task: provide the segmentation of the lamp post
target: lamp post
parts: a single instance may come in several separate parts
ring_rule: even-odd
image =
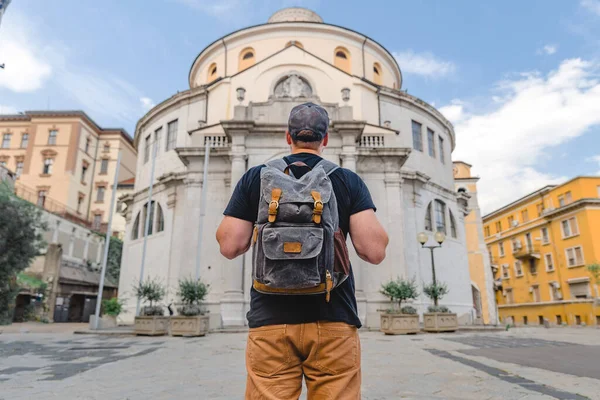
[[[445,239],[445,235],[439,231],[434,234],[434,238],[438,245],[425,246],[429,239],[429,237],[426,233],[422,232],[417,235],[417,238],[422,247],[422,248],[426,248],[430,250],[431,257],[432,273],[432,281],[434,286],[438,285],[437,284],[435,268],[434,255],[434,250],[442,247],[442,243],[443,243]],[[438,301],[437,296],[434,300],[434,305],[438,307]]]

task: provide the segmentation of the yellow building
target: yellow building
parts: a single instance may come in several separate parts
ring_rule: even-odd
[[[457,160],[454,164],[454,173],[455,187],[460,196],[465,198],[468,203],[469,214],[464,218],[466,242],[474,307],[476,311],[476,321],[487,325],[499,323],[493,284],[493,271],[490,263],[490,259],[484,238],[484,232],[481,213],[478,202],[477,185],[479,178],[471,175],[471,165]]]
[[[600,177],[578,177],[558,186],[547,186],[485,216],[483,220],[485,238],[495,270],[496,296],[500,317],[503,322],[519,325],[543,324],[545,318],[550,324],[587,325],[600,325],[600,298],[597,281],[586,266],[600,261]]]
[[[122,129],[105,129],[100,127],[83,111],[29,111],[19,115],[0,115],[0,163],[18,175],[15,190],[18,195],[52,212],[86,225],[96,230],[105,230],[108,222],[111,198],[118,151],[122,149],[122,161],[119,173],[119,182],[135,177],[137,151],[133,147],[131,137]],[[115,218],[123,218],[119,214]]]

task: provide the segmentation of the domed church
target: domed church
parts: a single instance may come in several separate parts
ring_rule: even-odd
[[[127,223],[120,279],[120,296],[125,302],[124,320],[130,323],[135,315],[136,303],[132,288],[139,280],[142,268],[144,278],[159,279],[169,290],[163,304],[177,303],[178,279],[198,276],[211,287],[206,303],[212,329],[245,325],[251,289],[251,252],[232,261],[221,256],[214,236],[224,209],[237,182],[247,169],[288,154],[285,134],[289,112],[294,106],[309,101],[322,105],[330,115],[329,142],[323,157],[359,174],[366,183],[377,207],[377,216],[389,233],[390,241],[385,261],[379,265],[371,265],[357,258],[349,241],[360,318],[366,327],[378,327],[380,310],[390,307],[388,301],[380,292],[382,283],[398,277],[414,279],[420,288],[433,279],[429,249],[423,249],[417,239],[418,232],[428,233],[432,245],[434,232],[441,231],[447,236],[441,248],[435,251],[437,280],[447,283],[450,291],[440,302],[458,314],[461,323],[472,323],[474,313],[464,228],[467,203],[464,195],[455,191],[452,157],[456,142],[453,127],[434,107],[402,90],[402,68],[388,50],[372,38],[348,28],[325,23],[315,12],[301,8],[287,8],[272,14],[267,23],[238,30],[214,41],[201,51],[193,61],[189,74],[189,89],[174,95],[154,107],[137,122],[134,141],[138,150],[137,171],[134,191],[121,198]],[[422,313],[432,302],[422,294],[413,304]],[[145,247],[145,220],[149,222]],[[148,203],[150,181],[152,186],[150,207]]]

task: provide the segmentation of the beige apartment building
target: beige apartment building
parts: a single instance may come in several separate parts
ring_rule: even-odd
[[[28,111],[17,115],[0,115],[0,163],[16,174],[15,192],[21,197],[51,212],[86,225],[97,231],[105,231],[109,217],[112,188],[119,150],[122,150],[122,160],[118,178],[119,182],[135,177],[137,153],[127,132],[120,128],[102,128],[83,111]],[[121,216],[116,212],[114,226],[124,230],[124,221],[118,221]]]

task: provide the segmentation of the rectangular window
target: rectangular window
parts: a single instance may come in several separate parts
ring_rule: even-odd
[[[499,242],[498,246],[499,248],[499,253],[500,257],[504,257],[505,255],[504,242]]]
[[[49,158],[44,159],[43,174],[48,175],[52,174],[53,159]]]
[[[110,145],[109,143],[105,143],[103,147],[103,152],[108,153],[106,152],[110,152]]]
[[[571,267],[580,266],[584,264],[584,260],[582,248],[581,246],[577,246],[570,248],[566,249],[566,253],[567,263],[568,267]]]
[[[48,145],[56,145],[57,133],[59,132],[56,130],[50,130],[49,132],[48,141]]]
[[[556,315],[556,321],[557,325],[562,325],[562,316],[560,315]]]
[[[600,199],[600,185],[598,186],[597,187],[597,194]]]
[[[440,201],[435,200],[435,214],[436,230],[437,232],[441,232],[445,234],[447,234],[446,230],[445,209],[445,205]]]
[[[546,245],[547,244],[550,242],[548,228],[544,227],[542,228],[541,229],[541,234],[542,244]]]
[[[174,120],[174,121],[168,123],[167,128],[167,135],[166,150],[168,151],[175,148],[176,144],[177,133],[178,127],[178,120]]]
[[[97,188],[97,194],[96,201],[98,202],[102,202],[104,201],[105,187],[101,186]]]
[[[521,221],[524,223],[528,222],[529,220],[528,210],[526,209],[521,212]]]
[[[440,161],[443,163],[445,163],[444,141],[444,139],[440,136],[438,136],[439,152]]]
[[[562,207],[566,205],[565,199],[564,195],[559,195],[558,197],[558,201],[559,207]]]
[[[428,147],[429,155],[434,158],[435,158],[435,132],[428,128],[427,130],[428,140]]]
[[[544,325],[544,317],[541,315],[538,316],[538,321],[539,325]]]
[[[544,257],[546,266],[546,270],[549,271],[554,271],[553,258],[552,254],[550,253],[548,253],[544,255]]]
[[[416,121],[412,121],[412,129],[413,143],[413,147],[414,149],[422,152],[423,151],[422,130],[422,125]]]
[[[551,296],[551,300],[553,301],[557,301],[561,300],[560,291],[559,293],[557,282],[550,282],[549,285],[549,291]]]
[[[523,316],[523,323],[524,325],[528,325],[528,318],[527,316]]]
[[[502,231],[502,225],[501,221],[497,221],[499,222],[496,222],[496,233],[501,233]]]
[[[23,148],[27,148],[28,146],[29,134],[27,133],[23,133],[20,147]]]
[[[513,228],[514,222],[514,215],[513,217],[512,215],[508,217],[508,224],[509,230],[512,226]]]
[[[88,166],[84,165],[82,166],[81,175],[81,182],[85,182],[86,173],[88,168]]]
[[[484,229],[485,236],[488,237],[490,236],[490,228],[489,226],[485,226]]]
[[[512,288],[507,288],[505,292],[506,296],[506,303],[509,304],[513,304],[514,302]],[[512,317],[512,318],[514,322],[514,317]]]
[[[102,159],[101,162],[100,174],[107,174],[108,170],[108,166],[109,160],[107,159]]]
[[[87,138],[86,140],[85,147],[85,153],[89,154],[89,149],[91,140],[89,139],[91,138]]]
[[[502,266],[502,277],[506,279],[510,278],[509,265],[507,264],[503,265]]]
[[[5,133],[3,136],[2,144],[2,148],[6,148],[4,149],[10,148],[10,145],[12,134],[8,133]]]
[[[537,215],[539,217],[541,217],[543,213],[543,204],[541,203],[536,205]]]
[[[147,229],[148,231],[148,235],[151,235],[153,232],[153,225],[154,217],[153,213],[154,209],[154,202],[153,200],[150,204],[150,214],[149,216]],[[144,206],[143,210],[144,210],[143,216],[144,218],[144,222],[146,221],[148,209],[148,204],[147,202]]]
[[[149,135],[145,138],[144,151],[144,163],[147,163],[149,159],[150,153],[151,139],[151,135]]]
[[[16,164],[16,169],[15,174],[16,172],[16,177],[20,177],[23,171],[24,163],[23,161],[18,161]]]
[[[525,236],[525,241],[527,248],[528,251],[531,252],[533,251],[533,243],[531,233],[526,233]]]
[[[568,219],[561,221],[562,232],[563,236],[564,239],[569,238],[575,236],[579,234],[577,221],[576,217],[572,217]]]
[[[539,285],[535,285],[531,287],[533,288],[532,289],[533,301],[535,302],[539,302],[541,301],[540,294]]]
[[[38,190],[38,195],[37,206],[44,208],[42,207],[44,207],[47,194],[48,193],[44,190],[40,190],[39,192]]]
[[[566,204],[568,204],[572,203],[573,199],[572,201],[572,194],[570,191],[565,193],[565,200]]]
[[[515,264],[515,275],[518,277],[523,276],[522,265],[521,261],[516,261]]]
[[[584,299],[590,297],[589,282],[587,281],[583,281],[585,282],[569,283],[570,293],[571,291],[571,298],[574,299]]]
[[[78,198],[77,209],[77,213],[81,213],[81,207],[83,203],[84,199],[84,197],[80,196]]]
[[[94,216],[93,225],[93,229],[98,230],[101,228],[101,223],[102,215],[98,214],[97,214],[95,215]]]
[[[154,155],[158,154],[159,151],[160,153],[160,144],[162,140],[162,127],[161,127],[156,130],[154,135],[155,137],[155,141],[154,146],[157,147],[153,150],[155,151]]]

